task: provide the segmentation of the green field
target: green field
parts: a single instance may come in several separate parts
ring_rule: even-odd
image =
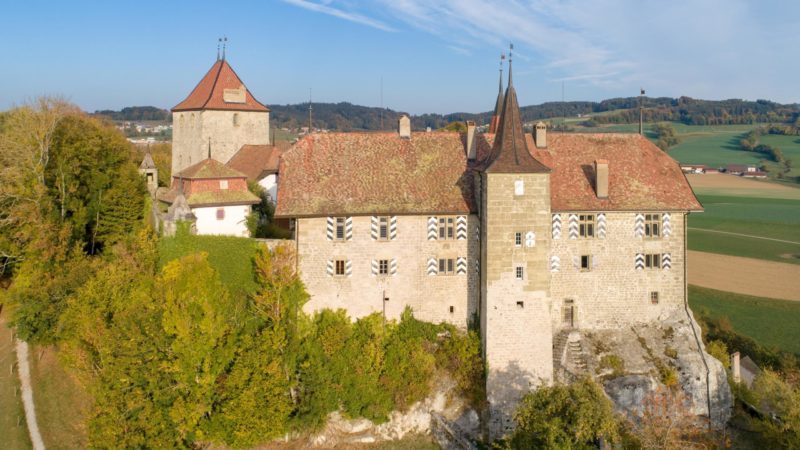
[[[253,293],[257,288],[252,269],[252,260],[256,252],[257,244],[255,239],[224,236],[202,236],[179,234],[175,237],[169,237],[161,238],[159,242],[159,254],[161,267],[170,261],[195,252],[206,252],[210,263],[219,273],[223,283],[233,292]]]
[[[22,402],[20,395],[18,375],[16,368],[16,356],[12,339],[12,331],[8,327],[3,316],[9,314],[0,312],[0,442],[2,442],[2,448],[10,450],[24,450],[32,447],[27,430]],[[14,370],[10,370],[13,365]]]
[[[800,200],[706,195],[697,195],[706,212],[689,214],[688,247],[693,250],[800,264]],[[722,231],[796,242],[797,244],[704,231],[698,229]]]
[[[757,342],[768,347],[774,346],[783,350],[800,354],[800,302],[768,299],[689,286],[689,302],[692,309],[697,315],[704,315],[714,318],[727,317],[733,326],[734,330],[753,339]]]
[[[782,152],[785,158],[793,161],[793,169],[789,172],[789,176],[800,176],[800,136],[767,135],[760,137],[759,142],[779,148]],[[771,171],[778,171],[778,164],[771,161],[765,163]]]

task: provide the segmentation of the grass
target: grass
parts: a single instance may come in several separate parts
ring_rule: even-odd
[[[34,400],[39,428],[46,448],[51,449],[66,449],[87,448],[87,437],[84,424],[91,400],[88,394],[61,365],[58,360],[56,351],[51,347],[38,347],[30,346],[29,360],[31,367],[31,379],[34,395]]]
[[[179,232],[177,236],[161,238],[159,242],[159,254],[161,266],[173,260],[192,253],[201,252],[206,252],[210,263],[218,272],[222,281],[232,293],[243,292],[247,294],[255,292],[257,285],[254,278],[251,262],[255,254],[257,244],[254,239],[237,237],[190,235]]]
[[[0,440],[4,449],[13,450],[24,450],[32,447],[28,434],[20,393],[19,381],[15,363],[16,359],[11,331],[7,326],[4,319],[0,316]]]
[[[704,231],[699,229],[715,230],[792,241],[800,243],[800,200],[785,199],[700,195],[698,196],[706,212],[689,215],[688,248],[692,250],[800,264],[800,244],[794,244],[740,236],[736,236]],[[792,258],[786,255],[799,255]]]
[[[710,289],[690,286],[689,291],[689,303],[695,313],[715,318],[728,317],[735,331],[751,338],[757,342],[768,347],[777,347],[783,350],[800,354],[800,302],[770,299],[737,294]]]
[[[790,159],[794,162],[793,169],[789,172],[789,176],[800,176],[800,136],[766,135],[759,137],[759,143],[771,145],[780,149],[786,159]],[[779,165],[774,162],[770,161],[766,163],[771,172],[775,172],[779,171]]]

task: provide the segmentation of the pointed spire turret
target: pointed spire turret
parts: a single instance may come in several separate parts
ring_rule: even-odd
[[[504,96],[503,89],[503,61],[505,58],[505,54],[501,53],[500,57],[499,80],[499,88],[495,107],[490,124],[489,133],[496,133],[498,128],[500,117],[501,112],[503,107],[503,100]]]
[[[546,173],[550,170],[532,156],[528,148],[522,125],[521,116],[512,77],[512,63],[511,54],[509,54],[509,71],[508,87],[506,91],[497,132],[494,141],[492,150],[486,162],[485,171],[491,173]]]

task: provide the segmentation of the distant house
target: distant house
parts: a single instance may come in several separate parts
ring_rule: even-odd
[[[170,205],[185,200],[196,219],[195,227],[197,234],[205,234],[239,236],[249,236],[246,224],[246,218],[251,211],[252,205],[260,202],[259,198],[247,190],[246,175],[210,158],[208,158],[183,170],[173,176],[171,190],[158,194],[158,200]]]
[[[708,174],[718,174],[720,173],[720,169],[718,168],[708,167],[705,169],[705,173]]]
[[[764,179],[768,177],[768,173],[761,171],[746,171],[741,174],[742,177],[749,178],[753,178]]]
[[[749,165],[729,164],[726,168],[726,173],[737,175],[741,175],[746,172],[757,172],[756,166]]]
[[[228,161],[227,166],[242,173],[247,177],[248,181],[255,181],[265,189],[274,203],[277,198],[277,193],[278,173],[280,156],[288,147],[288,145],[284,148],[274,145],[245,145]]]
[[[706,173],[709,168],[705,165],[699,164],[681,164],[681,170],[685,173],[695,173],[699,174]]]

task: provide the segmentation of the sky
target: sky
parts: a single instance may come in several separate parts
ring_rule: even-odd
[[[800,1],[691,0],[591,0],[521,0],[499,1],[461,0],[383,0],[151,1],[123,2],[79,0],[58,2],[0,0],[0,40],[4,57],[0,69],[0,111],[44,95],[61,95],[88,111],[146,104],[169,109],[186,97],[216,59],[218,37],[228,37],[227,58],[254,96],[266,105],[307,102],[310,89],[313,102],[347,102],[414,113],[478,112],[492,110],[497,91],[500,54],[509,52],[509,43],[513,43],[513,78],[521,105],[562,100],[596,100],[637,95],[641,86],[652,97],[670,97],[768,99],[783,103],[800,102],[800,57]]]

